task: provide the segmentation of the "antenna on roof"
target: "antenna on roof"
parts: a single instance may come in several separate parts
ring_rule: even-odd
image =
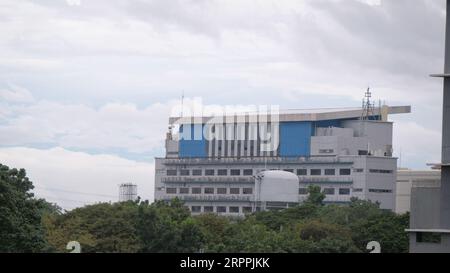
[[[182,91],[181,102],[181,110],[180,117],[183,117],[184,111],[184,90]]]
[[[372,93],[370,91],[370,87],[368,87],[362,102],[362,109],[361,120],[369,120],[371,116],[372,118],[374,115],[374,103],[371,102]]]

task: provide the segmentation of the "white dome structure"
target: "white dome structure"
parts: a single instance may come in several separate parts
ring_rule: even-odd
[[[256,201],[261,202],[272,202],[295,203],[299,203],[299,181],[298,176],[290,172],[275,170],[273,171],[265,171],[261,172],[256,175]]]

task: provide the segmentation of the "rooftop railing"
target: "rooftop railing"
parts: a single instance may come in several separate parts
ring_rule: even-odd
[[[298,157],[252,157],[254,158],[247,157],[242,158],[163,158],[163,163],[166,165],[207,165],[238,164],[302,164],[353,164],[353,162],[340,159],[341,158],[320,158]]]

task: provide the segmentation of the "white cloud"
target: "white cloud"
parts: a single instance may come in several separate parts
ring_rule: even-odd
[[[35,0],[25,1],[3,0],[0,9],[0,84],[15,83],[28,89],[28,93],[7,88],[0,93],[0,144],[11,146],[58,146],[86,151],[146,153],[150,158],[152,149],[161,149],[172,101],[180,96],[183,89],[189,97],[202,97],[208,104],[275,104],[291,108],[335,107],[336,100],[343,106],[359,106],[364,91],[370,84],[375,97],[393,104],[413,104],[414,114],[407,116],[419,125],[435,132],[439,131],[441,111],[436,105],[441,105],[441,82],[429,78],[428,74],[442,72],[444,31],[445,0],[385,0],[380,2],[369,0],[320,0],[242,1],[222,0],[200,1],[119,1],[99,0],[95,1]],[[424,144],[420,138],[407,138],[409,146],[398,141],[403,147],[403,151]],[[431,143],[429,153],[431,159],[439,156],[438,143]],[[413,156],[414,164],[423,164],[424,158]]]
[[[118,201],[119,183],[133,183],[138,185],[138,195],[144,199],[153,200],[154,184],[154,164],[137,162],[110,155],[92,155],[80,152],[74,152],[58,147],[45,150],[26,148],[0,148],[0,162],[12,168],[26,168],[28,176],[36,187],[35,192],[37,196],[44,198],[51,202],[55,202],[67,209],[97,202]]]
[[[32,104],[22,105],[8,104],[3,106],[5,110],[1,116],[4,121],[0,123],[0,142],[4,145],[24,145],[49,144],[72,148],[91,150],[99,150],[118,149],[134,153],[147,153],[153,149],[162,148],[171,108],[175,101],[165,104],[155,103],[139,110],[136,105],[123,103],[108,103],[98,108],[91,107],[79,104],[67,104],[50,101],[39,101]]]
[[[33,96],[30,91],[22,87],[16,85],[12,85],[10,84],[8,89],[0,89],[0,101],[14,103],[24,103],[31,102],[34,100]]]
[[[424,168],[425,164],[430,163],[437,163],[441,162],[440,158],[441,152],[440,148],[442,139],[440,131],[427,128],[413,121],[395,122],[394,129],[394,142],[395,156],[401,157],[400,163],[402,167],[413,168]]]

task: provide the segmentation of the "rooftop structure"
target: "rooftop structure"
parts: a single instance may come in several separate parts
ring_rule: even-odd
[[[122,202],[133,201],[137,200],[137,185],[130,183],[124,183],[119,186],[119,202]]]

